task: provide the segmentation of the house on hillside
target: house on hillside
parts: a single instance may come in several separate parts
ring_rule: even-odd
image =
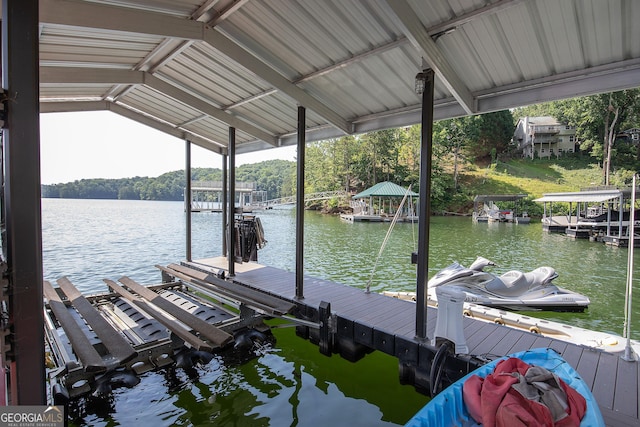
[[[577,140],[575,134],[575,127],[560,123],[554,118],[549,116],[535,117],[527,117],[519,118],[514,134],[513,141],[521,152],[523,157],[528,158],[544,158],[559,157],[566,153],[575,153]]]

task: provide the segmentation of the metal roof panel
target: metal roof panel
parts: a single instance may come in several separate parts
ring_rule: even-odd
[[[47,111],[73,110],[65,101],[94,99],[127,104],[150,117],[155,117],[174,126],[192,121],[199,131],[220,138],[222,128],[234,125],[247,135],[246,149],[294,143],[298,104],[307,108],[308,141],[420,122],[420,97],[413,93],[414,77],[425,64],[438,64],[441,70],[436,73],[434,115],[437,119],[498,110],[538,102],[640,86],[640,15],[640,2],[625,0],[381,0],[359,1],[272,0],[268,2],[237,2],[226,0],[203,3],[199,0],[41,0],[40,65],[59,67],[63,71],[42,84],[42,101],[60,100],[60,108],[49,105]],[[144,82],[98,81],[115,75],[96,70],[125,70],[144,74]],[[68,76],[80,66],[88,71],[76,84]],[[163,84],[150,88],[148,82],[158,77]],[[206,109],[207,121],[199,118]],[[161,90],[170,94],[150,95]]]

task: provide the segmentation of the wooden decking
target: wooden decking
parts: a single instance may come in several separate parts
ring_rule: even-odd
[[[304,299],[295,299],[295,274],[278,269],[247,264],[239,265],[233,280],[236,284],[296,304],[305,317],[313,319],[320,307],[328,302],[335,321],[334,336],[342,355],[349,358],[362,349],[382,351],[398,358],[401,368],[410,367],[411,376],[420,377],[428,376],[428,371],[435,348],[427,341],[415,339],[415,303],[373,293],[366,294],[363,290],[315,278],[304,278]],[[555,349],[578,371],[594,394],[607,424],[611,426],[640,426],[640,408],[639,397],[640,371],[638,362],[627,362],[618,355],[503,326],[464,317],[464,331],[470,356],[460,355],[452,363],[460,376],[477,365],[479,360],[491,359],[531,348],[546,347]],[[184,264],[204,271],[225,268],[226,258],[213,258]],[[427,322],[427,336],[432,337],[435,331],[437,309],[428,307]]]

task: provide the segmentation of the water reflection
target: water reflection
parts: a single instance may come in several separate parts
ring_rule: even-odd
[[[354,364],[335,356],[328,358],[319,354],[318,347],[296,337],[292,329],[275,330],[277,341],[272,349],[241,365],[217,357],[209,363],[188,369],[159,370],[141,375],[141,382],[134,389],[118,388],[106,400],[84,402],[75,413],[75,424],[91,426],[124,425],[241,425],[308,426],[325,425],[357,427],[402,424],[427,401],[410,387],[399,385],[396,358],[375,352]],[[161,277],[154,264],[168,264],[185,258],[184,212],[182,203],[43,199],[43,256],[45,278],[53,282],[66,274],[85,294],[106,291],[102,278],[117,279],[125,274],[142,284],[157,283]],[[497,262],[497,273],[512,269],[531,270],[542,265],[551,265],[560,275],[556,283],[591,297],[592,305],[585,313],[525,313],[591,329],[621,334],[626,274],[627,250],[542,232],[540,222],[527,225],[503,224],[473,224],[470,218],[434,217],[431,222],[428,269],[430,276],[455,260],[467,265],[480,255]],[[361,288],[366,287],[389,225],[381,223],[346,223],[335,217],[305,212],[305,274]],[[412,291],[416,287],[416,267],[409,261],[416,248],[417,225],[397,223],[372,279],[372,291]],[[258,254],[261,263],[290,271],[295,269],[295,212],[290,209],[258,212],[269,244]],[[192,216],[192,252],[194,260],[221,254],[221,215],[209,213],[199,213]],[[640,302],[637,296],[633,307],[635,331],[632,338],[640,339]]]

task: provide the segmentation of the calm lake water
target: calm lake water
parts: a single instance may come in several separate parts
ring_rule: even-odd
[[[274,347],[244,365],[231,365],[217,358],[207,365],[190,370],[172,369],[143,374],[141,383],[132,389],[116,389],[109,401],[87,401],[76,413],[75,424],[93,426],[131,425],[258,426],[382,426],[403,424],[428,400],[411,387],[399,385],[396,359],[374,352],[355,364],[344,361],[338,356],[321,356],[317,347],[295,336],[293,328],[274,329],[277,341]],[[124,274],[143,284],[160,283],[160,273],[154,266],[183,260],[185,256],[185,215],[182,202],[42,199],[44,277],[53,283],[65,275],[85,294],[107,291],[102,278],[117,280]],[[469,217],[434,217],[431,222],[429,254],[429,276],[455,260],[468,266],[479,254],[497,263],[496,273],[512,269],[530,270],[542,265],[553,266],[559,274],[558,284],[589,296],[593,303],[585,313],[526,313],[582,327],[621,335],[628,250],[580,240],[571,240],[562,235],[543,233],[539,221],[528,225],[500,224],[473,224]],[[347,223],[336,217],[307,212],[305,216],[305,274],[363,288],[369,280],[373,291],[414,291],[416,279],[415,266],[410,264],[411,252],[416,250],[417,224],[396,224],[375,271],[371,271],[390,225],[379,223]],[[263,224],[268,245],[259,252],[259,263],[291,271],[295,271],[295,211],[289,209],[256,212]],[[192,259],[221,255],[221,214],[195,212],[192,216]],[[640,298],[635,298],[632,338],[640,339]]]

